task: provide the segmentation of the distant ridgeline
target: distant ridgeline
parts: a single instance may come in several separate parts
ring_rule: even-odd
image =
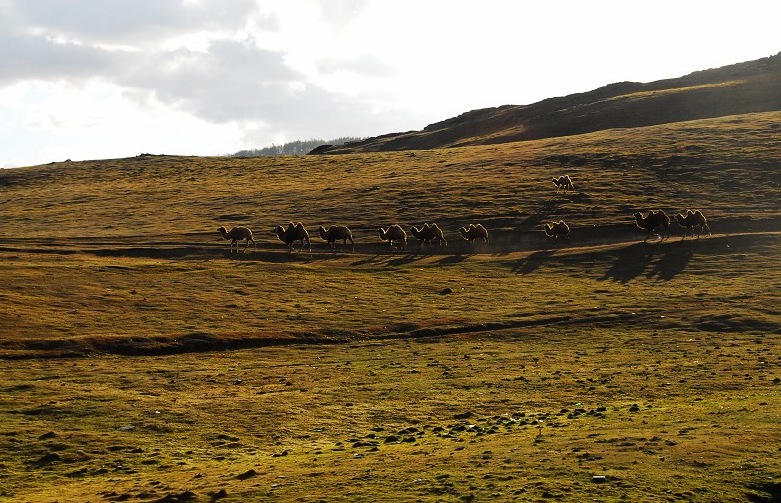
[[[351,142],[362,140],[364,138],[352,137],[341,137],[328,141],[314,139],[303,141],[295,141],[286,143],[282,145],[277,145],[273,144],[264,148],[243,150],[237,152],[232,156],[239,157],[254,157],[284,155],[303,155],[307,154],[316,148],[325,145],[331,146],[340,145]]]
[[[609,129],[632,128],[752,113],[781,110],[781,52],[773,56],[717,68],[698,71],[682,77],[655,81],[650,83],[618,82],[586,92],[550,98],[529,105],[507,105],[470,111],[427,126],[422,130],[386,134],[342,145],[320,146],[310,154],[334,154],[443,148],[533,140],[582,134]]]

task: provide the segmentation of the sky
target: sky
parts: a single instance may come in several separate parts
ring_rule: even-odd
[[[651,2],[599,0],[0,0],[0,169],[53,162],[131,157],[144,153],[179,155],[221,155],[298,140],[362,137],[414,130],[471,110],[510,104],[522,105],[592,89],[619,81],[649,82],[777,54],[781,49],[776,1],[658,0]]]

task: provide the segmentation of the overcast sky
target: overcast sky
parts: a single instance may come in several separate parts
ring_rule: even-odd
[[[127,157],[142,154],[218,155],[297,140],[374,135],[417,129],[470,110],[507,104],[529,104],[550,97],[582,92],[620,80],[645,82],[681,76],[691,72],[773,55],[781,51],[776,1],[658,0],[647,2],[577,0],[0,0],[0,167],[26,166],[54,161]]]

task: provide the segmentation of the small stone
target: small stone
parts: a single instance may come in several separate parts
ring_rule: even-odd
[[[211,502],[214,502],[224,498],[227,497],[227,493],[225,489],[220,489],[220,490],[211,495]]]
[[[238,474],[236,478],[240,480],[246,480],[254,477],[258,475],[258,473],[253,469],[251,469],[239,475]]]

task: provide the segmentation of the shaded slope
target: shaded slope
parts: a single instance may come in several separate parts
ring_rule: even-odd
[[[529,105],[507,105],[495,108],[475,110],[428,126],[421,131],[389,134],[339,146],[319,148],[312,153],[323,154],[424,149],[510,142],[574,135],[614,128],[630,128],[756,112],[781,110],[781,52],[775,56],[715,69],[696,72],[680,78],[663,80],[645,84],[630,82],[612,84],[589,92],[548,99]]]

